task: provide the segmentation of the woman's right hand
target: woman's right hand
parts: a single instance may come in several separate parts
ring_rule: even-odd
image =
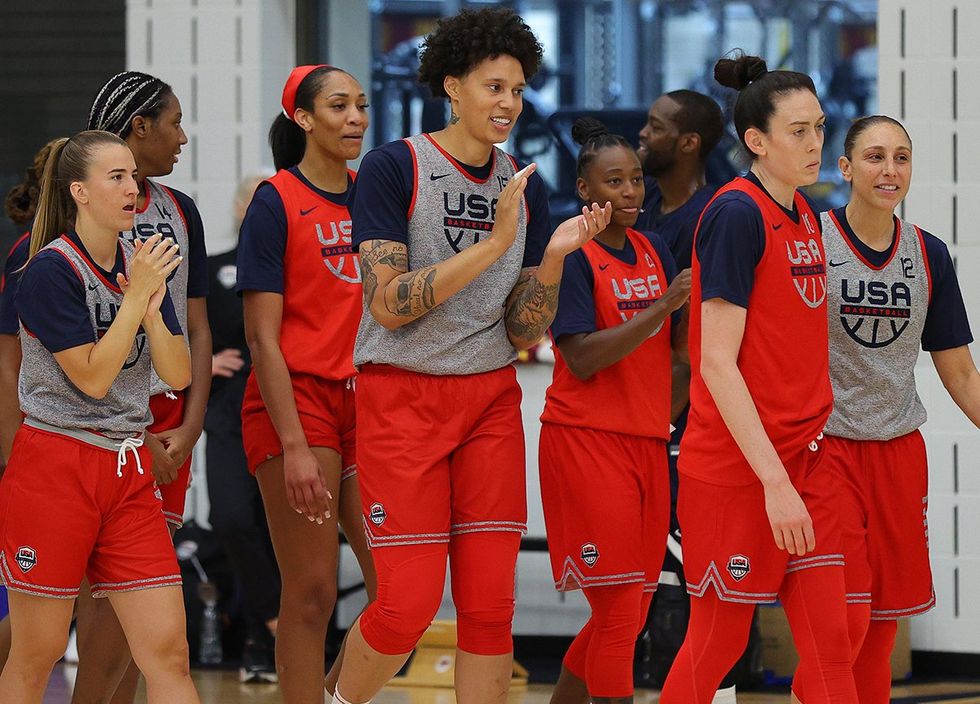
[[[498,197],[490,239],[499,246],[501,255],[508,250],[515,241],[519,219],[520,210],[523,206],[523,196],[529,176],[536,170],[536,164],[532,163],[516,173],[508,182]]]
[[[306,516],[311,521],[321,525],[324,519],[330,519],[330,502],[333,498],[332,494],[328,491],[322,469],[314,453],[307,447],[302,449],[284,450],[283,458],[287,500],[289,504],[296,512]]]
[[[802,556],[815,549],[815,538],[812,520],[802,499],[787,477],[771,485],[764,485],[766,510],[777,547],[788,551],[790,555]]]
[[[155,294],[159,294],[168,277],[180,264],[184,257],[178,256],[179,247],[176,242],[170,239],[165,239],[158,233],[143,241],[138,239],[134,243],[134,253],[129,263],[128,276],[117,274],[117,281],[125,296],[135,296],[137,300],[148,302]]]
[[[162,486],[171,483],[177,479],[179,467],[174,462],[161,441],[154,435],[148,432],[144,435],[144,443],[150,451],[151,457],[151,471],[157,484]]]

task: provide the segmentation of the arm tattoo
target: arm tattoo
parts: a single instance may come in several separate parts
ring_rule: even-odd
[[[559,283],[544,285],[536,278],[536,268],[532,267],[522,270],[520,277],[509,298],[505,316],[506,329],[511,336],[532,344],[542,337],[553,320],[557,309]]]
[[[385,306],[391,314],[403,317],[417,318],[435,307],[436,303],[433,285],[436,277],[436,267],[427,267],[418,271],[404,274],[396,279],[395,298],[394,302],[390,302],[385,295]]]
[[[363,285],[363,299],[365,308],[369,308],[376,294],[379,284],[377,275],[374,270],[377,265],[383,265],[400,272],[406,272],[408,268],[408,258],[404,245],[390,241],[372,240],[362,244],[360,263]]]

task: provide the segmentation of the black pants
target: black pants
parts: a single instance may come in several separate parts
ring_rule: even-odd
[[[242,440],[240,415],[246,375],[241,372],[231,379],[216,379],[208,405],[204,425],[207,434],[206,451],[206,472],[210,505],[209,522],[242,584],[247,622],[250,632],[278,615],[281,589],[281,583],[257,481],[248,471]]]

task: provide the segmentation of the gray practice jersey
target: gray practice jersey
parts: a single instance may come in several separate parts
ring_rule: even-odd
[[[168,278],[167,285],[181,329],[187,332],[187,305],[188,271],[190,256],[189,232],[185,216],[173,195],[166,187],[146,178],[146,201],[143,211],[137,213],[134,220],[134,226],[131,231],[121,233],[123,237],[131,241],[137,238],[145,239],[157,233],[165,237],[174,239],[179,246],[179,253],[185,258]],[[151,395],[156,395],[171,390],[169,386],[159,378],[155,370],[152,370]]]
[[[887,440],[912,432],[926,421],[926,412],[916,392],[914,370],[929,304],[930,290],[929,274],[923,237],[914,225],[899,220],[896,229],[897,242],[891,257],[881,268],[872,267],[851,244],[832,216],[826,212],[821,215],[827,261],[830,373],[834,396],[833,411],[825,429],[828,434],[858,440]]]
[[[94,399],[81,392],[68,378],[52,354],[41,342],[22,326],[20,337],[23,357],[19,377],[19,395],[21,408],[27,417],[64,429],[90,429],[116,439],[122,439],[144,431],[151,420],[149,408],[151,358],[146,336],[141,327],[134,340],[129,357],[104,398]],[[62,237],[44,247],[59,252],[72,266],[83,285],[95,342],[103,336],[115,318],[123,299],[122,291],[100,275],[67,238]],[[133,244],[120,240],[127,266],[133,254]],[[29,264],[23,275],[30,276]]]
[[[524,253],[528,216],[526,204],[521,208],[515,241],[505,254],[459,292],[418,319],[395,330],[387,330],[365,310],[357,334],[354,353],[355,366],[370,362],[391,365],[418,372],[437,375],[481,373],[501,368],[516,359],[516,352],[509,341],[504,323],[504,304],[519,277]],[[493,225],[496,205],[500,192],[516,171],[514,161],[502,150],[494,148],[492,172],[485,181],[476,180],[443,154],[424,134],[406,139],[413,152],[416,164],[413,206],[408,218],[408,265],[411,272],[442,262],[490,235]]]

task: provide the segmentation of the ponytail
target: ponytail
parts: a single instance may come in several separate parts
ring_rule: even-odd
[[[97,147],[106,144],[117,144],[129,148],[124,140],[108,131],[87,130],[79,133],[70,138],[61,138],[53,143],[44,167],[34,224],[31,231],[29,257],[33,257],[38,251],[74,226],[77,207],[70,191],[70,185],[74,182],[83,181],[87,176],[88,168]]]
[[[328,74],[342,69],[327,65],[297,66],[291,73],[284,87],[282,99],[283,111],[275,119],[269,130],[269,141],[276,170],[284,170],[297,165],[303,158],[306,147],[306,133],[294,120],[296,108],[313,113],[316,96],[322,88]]]

